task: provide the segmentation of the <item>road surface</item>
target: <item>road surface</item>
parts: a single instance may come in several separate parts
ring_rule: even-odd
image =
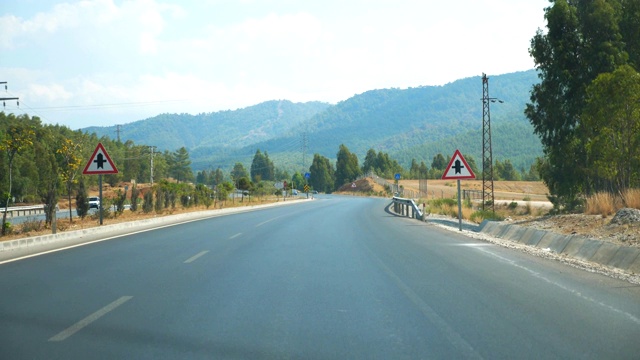
[[[640,287],[473,239],[425,223],[397,217],[386,211],[388,199],[324,196],[311,202],[181,224],[17,261],[0,264],[0,359],[459,359],[637,359],[640,352]]]

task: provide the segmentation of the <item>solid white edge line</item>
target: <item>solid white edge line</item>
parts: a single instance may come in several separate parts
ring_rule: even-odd
[[[88,316],[61,332],[50,338],[48,341],[52,342],[56,342],[63,341],[77,332],[123,304],[132,298],[132,296],[122,296],[120,298]]]
[[[209,252],[208,250],[204,250],[188,259],[184,261],[185,265],[187,263],[190,263]]]
[[[117,235],[95,240],[73,245],[68,246],[56,249],[49,250],[37,253],[6,260],[0,261],[0,265],[43,255],[56,252],[101,242],[114,239],[137,234],[156,230],[168,227],[180,225],[192,222],[210,219],[212,218],[225,216],[239,214],[237,213],[233,213],[231,214],[218,214],[201,218],[188,220],[171,224],[164,225],[151,228],[130,232],[123,234]],[[254,209],[252,210],[248,210],[243,212],[259,211],[264,209]]]

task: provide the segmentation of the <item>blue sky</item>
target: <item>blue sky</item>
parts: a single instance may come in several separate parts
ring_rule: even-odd
[[[412,87],[443,84],[484,73],[495,75],[531,69],[534,64],[528,53],[529,44],[537,29],[545,27],[544,8],[550,4],[547,0],[469,0],[447,1],[417,0],[340,0],[304,1],[282,0],[210,0],[188,1],[136,0],[121,1],[105,0],[70,1],[23,0],[0,3],[0,81],[8,81],[9,91],[2,96],[19,96],[21,105],[17,108],[14,102],[7,102],[5,111],[39,116],[47,123],[67,125],[72,128],[123,124],[164,113],[199,113],[241,108],[269,100],[284,99],[296,102],[319,101],[335,103],[371,89]]]

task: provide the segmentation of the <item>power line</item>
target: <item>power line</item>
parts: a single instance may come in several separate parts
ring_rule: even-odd
[[[62,106],[40,107],[30,108],[36,110],[59,111],[83,110],[87,110],[103,108],[133,107],[138,106],[147,106],[165,103],[174,102],[183,102],[188,100],[163,100],[159,101],[138,102],[116,103],[99,104],[83,105],[70,105]]]
[[[8,100],[16,100],[18,108],[19,106],[19,98],[17,97],[0,97],[0,102],[1,100],[3,104],[3,108],[7,107],[5,101]],[[6,80],[2,82],[0,82],[0,84],[4,84],[5,90],[7,92],[8,92],[8,88]]]

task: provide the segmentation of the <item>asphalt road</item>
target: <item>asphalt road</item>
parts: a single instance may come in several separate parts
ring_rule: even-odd
[[[386,213],[389,200],[329,196],[301,204],[186,223],[0,265],[0,359],[390,359],[638,359],[640,352],[640,287],[465,237],[458,233]]]

